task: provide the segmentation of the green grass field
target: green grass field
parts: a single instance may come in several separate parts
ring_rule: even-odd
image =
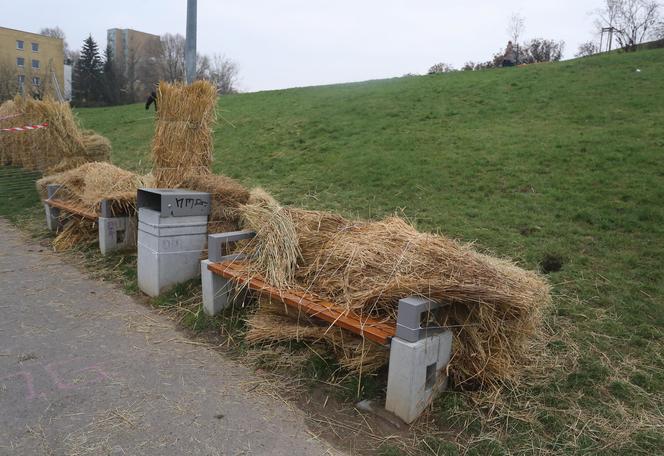
[[[286,204],[337,211],[346,215],[373,219],[400,211],[422,230],[435,231],[466,241],[475,241],[480,250],[516,259],[523,267],[535,269],[552,258],[562,260],[562,270],[547,275],[554,286],[554,308],[545,316],[550,338],[538,367],[526,372],[521,386],[489,407],[486,401],[475,407],[473,394],[447,393],[439,400],[430,421],[445,432],[424,441],[418,448],[428,454],[584,453],[603,454],[663,454],[664,450],[664,82],[664,49],[526,67],[417,77],[226,96],[219,101],[220,118],[215,129],[215,171],[235,177],[248,186],[262,186]],[[114,163],[134,170],[147,171],[154,116],[138,105],[78,110],[82,124],[112,139]]]

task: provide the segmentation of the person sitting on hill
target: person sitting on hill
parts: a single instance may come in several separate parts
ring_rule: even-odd
[[[509,41],[507,46],[505,52],[502,64],[503,67],[511,67],[515,65],[515,54],[513,45],[512,41]]]

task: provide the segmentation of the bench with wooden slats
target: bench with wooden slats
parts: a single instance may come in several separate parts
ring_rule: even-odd
[[[45,199],[43,202],[51,207],[59,209],[73,215],[79,216],[85,219],[89,220],[94,221],[98,220],[99,216],[97,214],[83,210],[65,202],[61,200],[51,199]]]
[[[294,290],[280,290],[268,284],[262,277],[252,274],[249,270],[249,265],[247,261],[234,259],[229,261],[216,262],[208,264],[208,269],[215,274],[245,286],[250,290],[278,301],[307,315],[324,321],[330,324],[344,329],[381,345],[388,345],[396,332],[396,327],[369,317],[363,317],[329,301],[320,298],[310,293]]]

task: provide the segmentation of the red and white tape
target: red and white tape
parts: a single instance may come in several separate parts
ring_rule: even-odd
[[[16,127],[6,128],[0,129],[0,131],[9,132],[18,132],[34,130],[40,129],[49,127],[47,121],[46,123],[34,125],[28,125],[20,127]]]

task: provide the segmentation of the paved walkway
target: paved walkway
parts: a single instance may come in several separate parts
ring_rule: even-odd
[[[250,371],[202,345],[197,345],[175,330],[172,322],[137,303],[109,284],[89,279],[46,249],[25,239],[4,220],[0,218],[0,455],[310,455],[337,454],[326,444],[318,440],[307,430],[302,412],[284,402],[259,392],[255,387],[260,380]]]

